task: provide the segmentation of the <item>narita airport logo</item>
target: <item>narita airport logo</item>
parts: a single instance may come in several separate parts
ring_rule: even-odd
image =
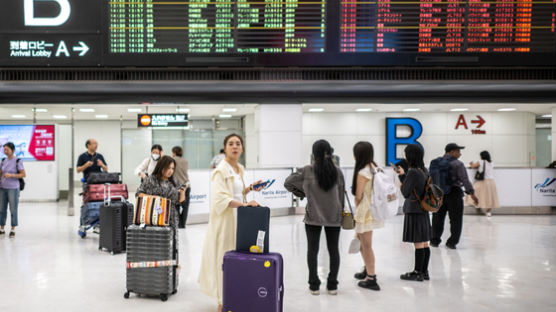
[[[540,183],[535,186],[536,191],[540,193],[549,194],[554,194],[556,193],[556,189],[554,188],[547,188],[551,185],[555,182],[556,182],[556,178],[547,178],[542,184]]]

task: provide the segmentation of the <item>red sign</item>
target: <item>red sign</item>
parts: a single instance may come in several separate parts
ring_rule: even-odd
[[[38,161],[54,161],[55,128],[54,125],[36,125],[34,127],[29,147],[29,153]]]
[[[476,115],[477,119],[471,120],[470,123],[472,124],[476,124],[476,128],[475,129],[471,129],[471,133],[474,134],[486,134],[485,130],[480,129],[486,122],[480,115]],[[460,114],[457,121],[455,128],[457,131],[461,125],[462,126],[463,126],[467,131],[468,127],[464,114]]]

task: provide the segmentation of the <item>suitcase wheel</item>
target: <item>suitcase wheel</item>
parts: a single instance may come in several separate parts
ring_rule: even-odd
[[[79,230],[78,231],[78,234],[83,240],[86,236],[86,232]]]
[[[166,294],[161,294],[160,297],[161,301],[164,302],[168,300],[168,295]]]
[[[129,299],[130,295],[130,292],[126,292],[125,294],[124,292],[124,297],[125,299]]]

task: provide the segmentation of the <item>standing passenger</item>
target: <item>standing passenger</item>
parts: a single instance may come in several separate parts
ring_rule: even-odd
[[[353,149],[354,156],[356,161],[352,183],[352,193],[355,197],[356,212],[355,217],[356,224],[355,231],[361,243],[361,255],[365,264],[365,269],[360,273],[355,274],[355,278],[362,280],[358,284],[358,286],[378,291],[380,287],[377,282],[375,270],[375,256],[372,245],[373,230],[384,227],[384,222],[374,219],[371,212],[371,205],[372,195],[374,191],[373,186],[373,174],[377,168],[374,162],[374,150],[372,144],[368,142],[358,142]]]
[[[15,150],[15,146],[11,141],[3,145],[4,151],[6,158],[2,159],[0,167],[0,235],[4,235],[7,216],[8,204],[9,204],[11,219],[11,230],[8,237],[15,238],[15,229],[18,225],[18,209],[20,189],[20,184],[19,179],[26,177],[26,173],[22,161],[14,155]]]
[[[152,174],[155,168],[160,157],[164,155],[162,146],[158,144],[154,144],[151,148],[151,155],[147,158],[145,158],[141,164],[135,169],[134,174],[141,177],[141,182],[143,182],[146,178]]]
[[[401,191],[405,199],[403,207],[404,216],[403,237],[403,242],[413,243],[415,248],[415,261],[414,270],[401,275],[400,278],[404,280],[413,280],[418,281],[429,280],[428,266],[430,258],[430,253],[429,242],[431,234],[431,226],[429,213],[421,208],[416,193],[421,199],[425,191],[426,182],[429,176],[427,169],[424,166],[424,153],[423,148],[415,144],[410,144],[405,149],[405,155],[409,169],[407,175],[402,167],[397,166],[393,169],[399,174],[399,178],[402,183]]]
[[[476,168],[478,172],[482,172],[484,175],[484,179],[476,181],[473,186],[475,190],[475,194],[480,202],[475,206],[479,209],[487,209],[486,216],[490,217],[492,216],[491,212],[493,208],[500,208],[498,194],[495,180],[494,179],[494,170],[490,155],[488,151],[482,151],[480,154],[481,162],[470,163],[470,168]]]
[[[190,196],[191,188],[189,184],[188,169],[188,162],[183,156],[183,149],[179,146],[174,146],[172,150],[173,157],[176,163],[175,175],[179,185],[188,184],[186,188],[185,199],[184,203],[180,206],[179,217],[179,228],[185,228],[185,226],[187,219],[190,200]]]
[[[327,281],[327,289],[329,293],[336,296],[337,292],[340,257],[338,246],[345,191],[344,178],[341,170],[333,163],[333,149],[327,141],[319,140],[313,144],[312,153],[314,164],[300,168],[286,179],[284,186],[291,192],[299,190],[305,194],[308,200],[304,221],[308,243],[307,260],[309,272],[309,288],[312,295],[319,295],[321,282],[318,275],[318,256],[321,232],[324,226],[330,260],[330,270]]]
[[[223,276],[222,267],[224,254],[228,251],[235,249],[236,241],[236,218],[233,209],[243,206],[260,206],[256,201],[246,202],[246,195],[253,190],[253,183],[245,188],[244,179],[244,167],[238,162],[244,150],[243,138],[236,134],[229,134],[224,141],[224,151],[226,156],[213,171],[211,182],[211,200],[209,221],[203,249],[200,273],[198,280],[201,290],[208,295],[218,300],[218,312],[222,312],[223,286]],[[254,190],[259,192],[262,188]]]

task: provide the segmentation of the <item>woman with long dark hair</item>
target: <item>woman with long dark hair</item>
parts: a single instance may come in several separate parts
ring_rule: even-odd
[[[402,182],[401,191],[405,199],[403,209],[404,215],[403,238],[403,242],[413,243],[415,247],[415,263],[414,270],[401,275],[400,279],[418,281],[429,280],[428,266],[430,255],[429,241],[431,236],[432,229],[429,214],[421,208],[417,197],[422,198],[425,191],[426,182],[429,176],[428,171],[424,165],[424,151],[421,146],[414,144],[410,144],[404,150],[409,169],[406,175],[402,167],[397,166],[393,168],[399,176],[400,181]]]
[[[332,161],[333,149],[326,140],[318,140],[312,146],[312,156],[313,164],[300,168],[286,179],[285,186],[290,192],[304,195],[308,200],[304,221],[308,243],[307,260],[309,272],[309,288],[312,295],[319,295],[321,282],[318,275],[318,262],[317,262],[321,232],[324,226],[327,241],[327,245],[330,258],[330,270],[327,281],[327,291],[333,295],[337,295],[338,276],[340,261],[340,256],[338,247],[342,214],[344,203],[344,194],[345,190],[343,173]]]
[[[384,227],[384,222],[374,219],[371,212],[371,205],[373,189],[373,173],[377,170],[377,166],[374,160],[374,150],[371,143],[362,141],[355,144],[353,151],[356,162],[351,187],[352,193],[355,197],[355,201],[356,211],[354,216],[356,223],[355,231],[361,243],[361,254],[365,264],[363,272],[355,274],[355,278],[362,280],[358,284],[358,286],[378,291],[380,288],[377,282],[375,270],[375,257],[372,245],[373,230]]]
[[[479,172],[483,172],[484,180],[477,180],[474,184],[475,194],[479,201],[476,205],[468,195],[466,199],[469,204],[475,205],[477,209],[487,209],[486,216],[490,217],[492,216],[491,212],[493,208],[500,208],[498,194],[496,184],[494,178],[494,169],[490,153],[487,151],[482,151],[480,154],[481,161],[475,163],[471,162],[470,167],[475,169]]]
[[[172,157],[164,156],[159,159],[151,175],[147,176],[136,191],[137,196],[149,195],[160,196],[171,200],[170,225],[177,231],[179,220],[178,206],[185,201],[185,189],[180,186],[174,176],[175,166],[175,161]]]
[[[218,303],[218,312],[222,312],[223,294],[223,276],[222,267],[224,254],[228,251],[235,249],[236,241],[236,224],[235,209],[242,206],[260,206],[256,201],[247,202],[246,195],[252,191],[259,191],[263,188],[254,189],[253,185],[260,184],[260,180],[246,187],[244,181],[244,167],[238,162],[244,150],[243,138],[237,134],[230,134],[224,140],[224,152],[226,156],[213,171],[211,180],[210,209],[209,221],[203,249],[200,273],[198,280],[201,290],[206,294],[216,299]]]

